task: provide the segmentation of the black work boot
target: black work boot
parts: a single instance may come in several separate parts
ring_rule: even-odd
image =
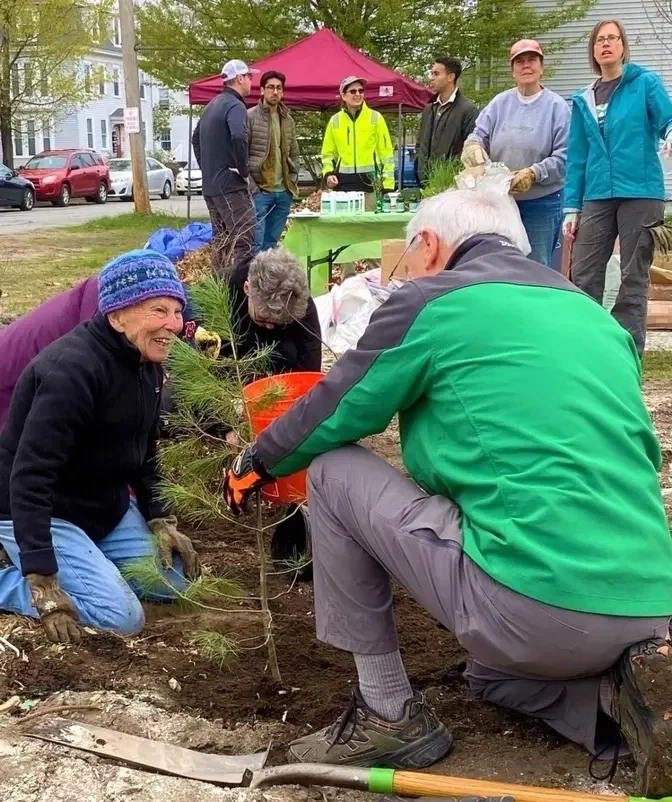
[[[614,672],[615,696],[613,702],[613,714],[637,764],[637,793],[643,797],[658,798],[672,795],[672,645],[664,639],[651,639],[631,646],[623,655]]]
[[[405,769],[418,769],[428,767],[442,758],[451,750],[453,738],[451,732],[442,724],[425,702],[421,693],[417,692],[406,703],[403,716],[396,722],[385,721],[365,704],[358,689],[354,693],[347,709],[335,723],[317,732],[291,742],[288,754],[288,761]]]

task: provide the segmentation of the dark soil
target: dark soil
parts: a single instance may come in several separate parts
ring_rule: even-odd
[[[236,612],[190,612],[172,605],[147,607],[147,624],[140,637],[127,639],[108,634],[89,634],[77,648],[48,645],[38,627],[12,616],[0,616],[0,634],[13,624],[10,641],[24,651],[28,662],[0,654],[0,702],[15,693],[27,698],[44,698],[57,691],[113,690],[123,693],[146,691],[170,709],[182,709],[233,726],[240,722],[285,721],[286,740],[330,723],[343,709],[356,676],[350,656],[315,641],[312,585],[303,582],[291,586],[287,576],[274,576],[270,582],[275,633],[283,684],[278,685],[269,674],[265,649],[246,651],[231,666],[220,668],[203,658],[187,641],[188,633],[201,629],[215,629],[240,638],[256,636],[262,631],[258,615],[248,611],[254,602],[231,606]],[[407,670],[414,685],[426,691],[437,713],[455,731],[455,749],[439,770],[450,774],[545,785],[569,786],[594,790],[605,790],[587,776],[588,756],[581,749],[564,741],[544,725],[473,699],[461,675],[467,656],[451,634],[441,627],[400,590],[396,597],[396,618]],[[191,533],[205,564],[240,581],[249,597],[256,595],[258,569],[253,536],[244,532],[202,528]],[[368,441],[374,450],[399,465],[398,436],[393,429]],[[656,388],[664,450],[669,451],[670,405],[660,388]],[[632,789],[632,763],[622,760],[615,782],[627,791]],[[271,760],[281,761],[284,744],[276,744]],[[168,685],[172,678],[180,684],[177,690]]]

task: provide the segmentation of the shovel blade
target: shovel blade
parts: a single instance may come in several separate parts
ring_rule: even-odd
[[[47,720],[37,720],[22,731],[24,735],[92,753],[99,756],[123,762],[137,768],[224,786],[249,786],[254,772],[264,768],[271,745],[264,752],[234,756],[203,753],[177,746],[66,719],[55,718]]]

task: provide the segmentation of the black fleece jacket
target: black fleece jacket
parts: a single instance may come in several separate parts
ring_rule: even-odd
[[[15,537],[20,549],[23,573],[54,574],[57,570],[50,529],[50,518],[61,518],[81,528],[94,542],[102,539],[116,527],[129,507],[129,486],[133,489],[143,516],[148,520],[166,514],[156,495],[157,481],[155,453],[163,373],[160,365],[141,361],[139,352],[124,336],[117,333],[100,313],[51,344],[35,357],[22,374],[13,393],[7,421],[0,435],[0,518],[13,521]]]
[[[244,285],[249,273],[249,262],[237,265],[229,279],[231,298],[231,307],[233,311],[238,335],[238,353],[244,355],[269,346],[274,347],[268,372],[271,375],[288,372],[321,371],[321,335],[318,315],[314,300],[310,299],[305,317],[301,321],[282,326],[276,326],[270,329],[259,325],[251,318],[248,308],[248,298],[244,291]]]
[[[241,96],[230,87],[225,87],[220,95],[209,102],[192,136],[192,143],[196,159],[202,171],[202,190],[204,195],[210,197],[243,190],[248,191],[249,160],[248,151],[248,120],[246,106]]]

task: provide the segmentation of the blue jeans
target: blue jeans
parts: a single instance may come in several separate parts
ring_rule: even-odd
[[[79,528],[64,520],[54,518],[51,522],[52,540],[58,566],[58,576],[60,587],[72,600],[83,625],[127,635],[137,634],[144,627],[144,613],[138,597],[157,602],[172,601],[176,596],[170,587],[163,585],[151,592],[143,591],[124,580],[119,570],[130,562],[153,556],[158,558],[153,537],[135,502],[131,501],[129,509],[117,527],[101,541],[95,543]],[[39,615],[33,606],[28,586],[20,571],[19,548],[14,537],[12,521],[0,521],[0,541],[13,565],[0,570],[0,609],[35,618]],[[185,586],[182,564],[178,556],[173,555],[174,567],[168,571],[160,570],[171,587],[181,592]]]
[[[560,241],[563,215],[563,192],[559,191],[539,198],[517,201],[522,221],[528,236],[532,250],[528,258],[555,269],[559,269],[559,263],[555,249]]]
[[[256,213],[255,248],[257,252],[274,248],[277,244],[283,232],[285,224],[291,208],[292,195],[289,191],[284,190],[277,192],[256,191],[252,196]]]

